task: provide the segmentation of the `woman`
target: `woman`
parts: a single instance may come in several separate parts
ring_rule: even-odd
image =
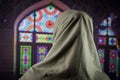
[[[98,58],[97,52],[94,41],[93,36],[93,25],[91,17],[85,13],[74,10],[69,10],[64,12],[60,15],[55,23],[55,28],[53,36],[53,45],[46,58],[42,63],[38,63],[32,66],[19,80],[109,80],[109,77],[103,72],[102,72]]]

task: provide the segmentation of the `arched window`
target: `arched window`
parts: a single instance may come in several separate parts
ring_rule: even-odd
[[[118,76],[119,78],[118,72],[119,74],[119,70],[118,70],[120,66],[120,62],[119,59],[120,59],[118,55],[119,53],[120,55],[120,51],[116,48],[116,38],[114,32],[113,32],[111,24],[112,24],[112,16],[108,17],[102,21],[99,27],[98,32],[98,46],[99,44],[98,53],[99,57],[102,68],[111,78],[113,80],[117,79]]]
[[[40,2],[39,2],[36,4],[35,4],[27,9],[22,13],[20,15],[16,20],[15,25],[15,34],[14,39],[15,37],[15,48],[14,52],[16,59],[15,64],[16,62],[16,72],[17,76],[19,76],[25,73],[32,65],[36,63],[41,62],[44,60],[52,45],[52,37],[54,24],[58,16],[65,10],[70,9],[58,0],[45,0]],[[22,15],[22,19],[21,17]]]

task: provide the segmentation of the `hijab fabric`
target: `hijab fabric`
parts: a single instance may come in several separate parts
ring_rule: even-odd
[[[53,37],[53,45],[45,59],[42,63],[38,63],[32,66],[19,80],[110,80],[108,76],[103,72],[100,66],[97,50],[94,42],[93,35],[93,24],[92,19],[87,13],[80,11],[82,12],[75,10],[68,10],[64,12],[57,18],[57,19],[55,23]]]

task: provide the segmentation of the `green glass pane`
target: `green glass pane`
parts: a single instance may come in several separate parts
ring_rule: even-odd
[[[32,50],[31,46],[25,45],[21,45],[20,48],[20,74],[22,74],[26,72],[31,66],[31,58]]]
[[[36,34],[36,43],[52,43],[52,39],[53,35],[51,34]]]

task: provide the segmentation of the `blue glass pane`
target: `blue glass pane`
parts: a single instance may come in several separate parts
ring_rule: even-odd
[[[98,31],[99,35],[101,35],[106,36],[104,35],[114,36],[115,35],[111,28],[107,28],[103,29],[99,29]]]
[[[112,27],[108,28],[108,35],[111,36],[115,35],[111,28]]]
[[[109,40],[109,45],[116,45],[116,38],[112,37],[110,37]]]
[[[99,35],[103,35],[103,36],[107,35],[107,29],[101,30],[103,29],[99,29],[98,31]]]
[[[33,32],[34,30],[34,17],[32,12],[30,15],[23,19],[18,27],[18,30],[21,31],[26,31]]]
[[[103,22],[99,25],[101,26],[103,26],[108,27],[106,26],[110,27],[111,25],[112,19],[113,18],[109,17],[108,18],[103,20]]]

